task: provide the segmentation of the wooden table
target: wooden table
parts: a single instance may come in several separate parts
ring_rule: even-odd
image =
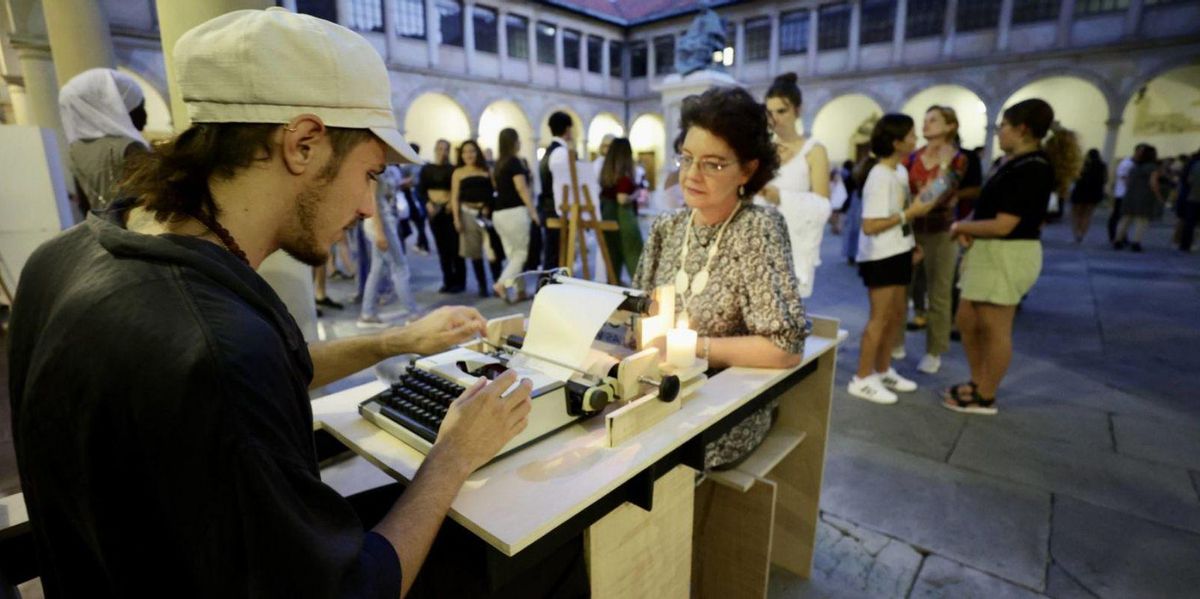
[[[808,338],[802,364],[787,370],[730,368],[714,375],[676,412],[615,448],[606,448],[604,418],[596,417],[569,426],[537,443],[483,467],[470,477],[451,506],[450,517],[508,558],[520,559],[539,544],[556,545],[583,533],[594,597],[687,597],[694,583],[708,596],[711,585],[704,576],[693,582],[693,528],[697,528],[695,469],[702,468],[704,444],[724,433],[746,415],[775,398],[780,401],[779,420],[763,449],[771,450],[765,461],[754,455],[737,471],[726,472],[722,487],[774,485],[773,497],[766,553],[774,562],[804,577],[810,571],[838,342],[837,321],[814,317],[814,334]],[[358,454],[399,481],[411,481],[425,456],[358,416],[357,404],[385,388],[383,383],[373,382],[313,401],[315,426],[332,434]],[[725,500],[708,496],[704,505],[708,513],[721,513]],[[697,558],[708,553],[699,547]]]

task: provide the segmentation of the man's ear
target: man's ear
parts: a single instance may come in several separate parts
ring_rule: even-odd
[[[301,175],[313,168],[318,168],[324,164],[323,150],[328,148],[327,129],[319,117],[311,114],[305,114],[296,117],[283,127],[281,139],[281,158],[286,169],[293,175]]]

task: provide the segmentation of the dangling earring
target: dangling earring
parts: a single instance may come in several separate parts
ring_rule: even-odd
[[[739,198],[741,198],[745,197],[745,189],[744,185],[739,185],[738,190],[738,194]]]

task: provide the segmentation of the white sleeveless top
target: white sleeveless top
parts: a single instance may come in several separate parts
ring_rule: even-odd
[[[806,156],[819,143],[813,138],[809,138],[789,161],[780,165],[776,177],[769,183],[782,191],[811,192],[810,168]]]

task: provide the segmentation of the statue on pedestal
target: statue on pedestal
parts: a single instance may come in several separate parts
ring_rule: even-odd
[[[725,71],[723,63],[719,60],[715,60],[715,53],[723,52],[727,45],[727,41],[724,23],[720,16],[711,9],[707,9],[695,18],[684,35],[679,39],[676,51],[676,72],[685,77],[694,72],[702,70]]]

